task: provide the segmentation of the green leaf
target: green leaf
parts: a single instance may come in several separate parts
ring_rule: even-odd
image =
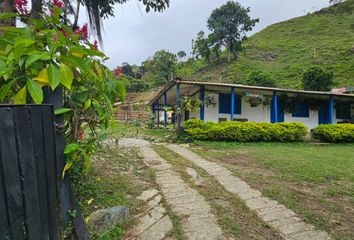
[[[39,83],[35,81],[31,80],[33,79],[28,79],[27,84],[27,88],[33,100],[36,104],[41,104],[43,101],[43,91]]]
[[[4,101],[4,100],[8,93],[11,88],[17,80],[17,79],[18,78],[14,79],[9,82],[2,87],[0,93],[0,100],[3,101]]]
[[[66,145],[66,146],[64,150],[64,154],[69,154],[74,152],[80,150],[80,145],[78,144],[73,143]]]
[[[42,55],[43,54],[33,54],[29,56],[26,61],[25,68],[27,69],[30,65],[31,67],[32,63],[36,62],[37,60],[41,59]]]
[[[0,20],[7,19],[8,18],[12,18],[16,17],[16,13],[0,13]]]
[[[89,108],[90,108],[92,102],[91,99],[88,99],[85,103],[85,107],[84,108],[85,110]]]
[[[91,161],[88,155],[86,154],[84,154],[85,164],[85,173],[87,174],[89,172],[91,165]]]
[[[55,110],[54,114],[57,115],[59,115],[72,111],[72,109],[66,108],[62,108]]]
[[[84,103],[87,99],[89,97],[89,93],[90,93],[87,89],[86,91],[78,92],[73,94],[72,98],[74,102],[80,103]]]
[[[24,87],[18,91],[14,98],[14,103],[17,104],[26,104],[26,100],[27,92],[26,86]]]
[[[87,49],[87,48],[75,46],[70,49],[70,51],[73,55],[73,53],[78,55],[82,54],[92,56],[97,56],[102,57],[106,56],[101,52],[96,50]]]
[[[17,38],[15,41],[15,45],[14,43],[15,48],[18,47],[27,47],[32,45],[36,42],[34,40],[27,38]]]
[[[62,172],[62,179],[64,179],[66,172],[72,167],[73,163],[74,162],[67,162],[64,167],[63,171]]]
[[[49,80],[49,84],[53,91],[54,90],[55,90],[58,85],[60,84],[61,76],[60,69],[59,71],[58,67],[53,64],[49,64],[47,71]]]
[[[70,90],[73,80],[74,77],[72,69],[63,63],[61,63],[60,68],[61,78],[61,82],[66,88]]]
[[[116,85],[116,90],[119,95],[119,97],[118,95],[120,101],[123,102],[125,101],[126,94],[126,90],[125,86],[122,82],[118,82],[117,80]]]
[[[26,30],[24,28],[8,27],[0,27],[0,31],[1,30],[5,32],[9,32],[22,34],[26,33]]]

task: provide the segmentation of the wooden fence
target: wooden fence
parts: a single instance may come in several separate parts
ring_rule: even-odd
[[[36,240],[46,240],[44,239],[56,240],[62,238],[60,227],[59,214],[59,208],[58,181],[60,173],[57,169],[56,160],[56,152],[53,105],[26,105],[22,106],[14,105],[0,105],[0,239],[23,240],[21,239]]]
[[[122,122],[137,121],[148,122],[150,119],[150,115],[148,112],[144,111],[132,111],[128,110],[124,111],[125,110],[121,110],[116,113],[116,119],[118,122]]]

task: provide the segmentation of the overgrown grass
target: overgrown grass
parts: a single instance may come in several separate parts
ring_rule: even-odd
[[[141,192],[154,185],[155,173],[144,165],[136,150],[132,149],[124,149],[117,146],[113,146],[109,148],[105,146],[94,158],[92,163],[91,172],[86,176],[74,176],[75,184],[73,185],[76,193],[82,210],[85,217],[87,217],[95,210],[117,206],[127,206],[130,210],[130,215],[132,216],[138,213],[139,209],[143,209],[143,203],[135,198],[141,194]],[[91,233],[91,239],[121,239],[123,235],[134,223],[130,221],[114,228],[100,236],[95,233]]]
[[[195,61],[200,63],[191,63],[179,72],[186,73],[185,78],[211,81],[232,82],[244,83],[246,75],[251,71],[257,69],[270,73],[280,87],[301,88],[302,73],[307,69],[309,65],[316,64],[322,65],[330,70],[334,71],[335,86],[341,87],[353,85],[354,63],[354,27],[353,0],[348,0],[343,3],[341,8],[333,8],[319,12],[272,25],[262,31],[251,36],[244,46],[246,50],[240,54],[239,59],[235,62],[227,60],[227,54],[224,53],[220,62],[214,63],[202,68],[192,67],[202,65],[202,60]],[[195,69],[194,73],[190,70]],[[349,11],[342,11],[346,9]]]
[[[189,161],[180,156],[163,146],[156,146],[155,149],[161,157],[173,164],[173,168],[182,176],[183,180],[187,182],[192,187],[197,189],[200,194],[203,195],[211,206],[213,212],[217,218],[218,223],[227,234],[238,239],[251,239],[255,236],[259,239],[280,239],[280,237],[267,226],[260,221],[255,214],[251,212],[241,200],[232,194],[223,189],[223,187],[212,176],[208,175],[205,171]],[[203,179],[202,185],[197,186],[185,170],[189,167],[195,169],[200,177]]]
[[[352,225],[354,218],[354,144],[328,145],[314,145],[302,143],[281,144],[277,143],[261,143],[253,144],[201,142],[198,147],[194,147],[194,151],[206,158],[223,164],[254,187],[259,189],[265,195],[276,200],[293,209],[308,222],[331,233],[337,239],[354,239],[354,232]]]
[[[132,138],[137,137],[146,139],[154,142],[165,141],[169,139],[174,137],[175,133],[174,128],[173,130],[173,125],[168,125],[168,127],[167,128],[163,128],[157,129],[151,129],[144,125],[145,124],[123,123],[118,123],[115,127],[108,130],[107,133],[112,135],[113,139],[114,137],[121,138]]]

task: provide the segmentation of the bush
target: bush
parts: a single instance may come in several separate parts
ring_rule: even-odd
[[[325,91],[329,91],[331,88],[332,83],[333,85],[333,72],[325,70],[319,66],[312,66],[304,72],[302,81],[304,90]]]
[[[287,142],[302,141],[307,134],[307,127],[301,123],[278,123],[274,124],[268,123],[263,123],[245,122],[247,123],[234,122],[210,123],[212,122],[205,123],[200,120],[191,120],[184,123],[184,132],[194,140],[213,141],[226,141],[249,142],[268,142],[272,141],[277,142]]]
[[[276,82],[270,75],[263,72],[259,70],[255,70],[255,71],[250,72],[246,79],[246,84],[249,85],[255,86],[272,87],[276,87]]]
[[[334,143],[343,142],[350,143],[354,142],[354,124],[325,124],[317,127],[313,130],[314,139],[315,138],[324,142],[329,142]]]

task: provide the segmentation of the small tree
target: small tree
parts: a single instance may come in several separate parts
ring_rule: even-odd
[[[270,75],[263,72],[259,70],[254,70],[247,76],[246,80],[246,84],[253,86],[273,87],[276,87],[276,83],[272,77]]]
[[[179,59],[180,60],[184,59],[187,55],[185,51],[179,51],[177,54],[177,56]]]
[[[329,91],[331,88],[332,83],[333,85],[333,73],[330,71],[325,70],[319,66],[312,66],[304,72],[302,81],[303,83],[303,87],[305,90],[322,91]]]
[[[214,40],[222,43],[222,45],[229,49],[233,55],[235,60],[237,59],[238,53],[241,49],[241,44],[244,39],[246,39],[246,33],[252,30],[256,23],[259,22],[259,19],[252,19],[249,15],[250,9],[242,7],[238,2],[228,1],[226,4],[214,10],[208,20],[208,27],[212,34]]]
[[[211,52],[209,44],[209,39],[205,37],[205,33],[202,31],[200,31],[197,36],[197,37],[192,43],[193,54],[196,58],[197,60],[200,56],[201,57],[205,58],[208,63],[212,62],[210,60],[210,58]]]

